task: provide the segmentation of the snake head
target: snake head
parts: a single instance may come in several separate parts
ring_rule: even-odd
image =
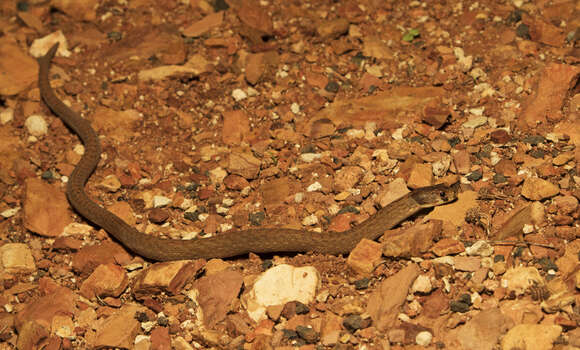
[[[459,189],[459,182],[450,186],[444,184],[440,184],[432,186],[420,188],[415,190],[411,192],[411,196],[421,207],[426,208],[437,206],[443,204],[454,201],[457,197]]]

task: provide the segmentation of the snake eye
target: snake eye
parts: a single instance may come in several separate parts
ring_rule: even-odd
[[[440,195],[441,198],[445,200],[447,199],[446,192],[442,191],[441,191],[439,195]]]

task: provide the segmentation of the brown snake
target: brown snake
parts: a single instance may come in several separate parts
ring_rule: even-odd
[[[55,44],[44,56],[38,58],[39,68],[38,84],[42,98],[51,110],[71,129],[78,135],[85,147],[85,152],[70,176],[66,191],[69,202],[81,216],[105,230],[131,251],[149,259],[162,261],[201,258],[231,257],[252,252],[257,253],[280,252],[305,252],[309,251],[332,254],[349,253],[362,238],[373,240],[391,228],[422,209],[435,206],[455,200],[459,186],[438,185],[416,189],[380,210],[364,222],[347,231],[330,233],[320,233],[303,230],[280,228],[260,228],[237,231],[229,231],[219,235],[200,239],[185,240],[161,238],[139,232],[112,213],[91,200],[85,192],[84,186],[98,164],[101,153],[99,140],[91,125],[57,98],[49,82],[49,72],[51,61],[59,45]]]

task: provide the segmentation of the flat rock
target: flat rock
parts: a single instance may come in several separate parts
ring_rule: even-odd
[[[455,348],[468,349],[493,350],[501,337],[513,323],[510,319],[503,314],[498,308],[494,308],[482,311],[477,314],[470,320],[463,325],[451,330],[443,336],[450,341],[445,343]]]
[[[15,95],[27,88],[36,81],[38,72],[38,66],[34,59],[22,51],[21,48],[16,41],[5,35],[0,41],[0,75],[2,78],[0,81],[0,95]]]
[[[502,285],[506,287],[508,290],[513,291],[518,295],[522,295],[530,288],[537,286],[542,286],[546,284],[543,278],[535,267],[516,267],[508,269],[502,277]]]
[[[141,328],[139,321],[137,321],[135,317],[137,312],[143,312],[147,309],[143,306],[132,304],[127,304],[99,324],[96,330],[96,332],[94,348],[117,348],[132,349],[135,339]]]
[[[1,261],[0,271],[10,274],[17,273],[33,273],[36,269],[35,261],[30,248],[28,245],[21,243],[7,243],[0,247],[0,263]]]
[[[415,264],[410,264],[394,275],[381,282],[379,287],[372,293],[369,299],[366,311],[371,317],[376,328],[380,330],[383,330],[393,326],[396,320],[397,315],[401,312],[401,308],[405,301],[410,287],[419,274],[419,267]]]
[[[516,348],[523,350],[546,350],[553,349],[554,342],[560,335],[562,331],[562,327],[558,325],[540,324],[520,324],[510,329],[501,341],[501,346],[502,350],[511,350]]]
[[[80,289],[80,294],[90,300],[95,300],[98,296],[99,298],[110,297],[118,297],[127,287],[129,283],[129,280],[125,270],[120,266],[113,264],[105,264],[103,265],[99,265],[83,283]]]
[[[225,319],[226,315],[230,310],[232,304],[237,297],[241,288],[243,280],[243,276],[238,271],[223,271],[203,277],[193,283],[193,286],[198,292],[197,300],[203,313],[203,321],[206,326],[213,328],[219,322]]]
[[[200,260],[194,261],[184,260],[174,261],[157,263],[153,264],[139,274],[135,281],[132,289],[136,298],[143,298],[149,295],[164,292],[174,295],[180,292],[182,287],[189,281],[202,266],[204,262]]]
[[[69,205],[62,187],[49,184],[39,179],[33,178],[28,178],[25,183],[26,191],[26,196],[24,202],[24,224],[27,229],[40,235],[51,237],[56,237],[62,234],[65,226],[72,222],[71,213],[69,210]]]
[[[559,189],[557,185],[555,185],[548,181],[540,178],[534,177],[528,177],[524,182],[522,189],[522,195],[528,199],[533,200],[541,200],[549,198],[554,196],[559,193]]]
[[[286,264],[282,264],[269,269],[257,278],[253,286],[244,297],[247,307],[248,313],[253,320],[257,321],[263,319],[266,315],[266,307],[273,305],[281,305],[291,301],[298,301],[304,304],[307,304],[314,300],[316,290],[320,281],[320,277],[318,272],[315,268],[307,266],[303,267],[296,267]]]
[[[563,64],[551,63],[542,71],[535,94],[529,97],[525,103],[522,113],[522,120],[526,122],[528,127],[535,127],[537,123],[546,123],[546,115],[559,112],[563,105],[567,93],[577,79],[578,74],[580,74],[580,67]]]
[[[377,264],[381,261],[382,249],[381,244],[368,239],[362,239],[350,253],[347,259],[347,265],[351,267],[356,272],[363,275],[370,275]]]

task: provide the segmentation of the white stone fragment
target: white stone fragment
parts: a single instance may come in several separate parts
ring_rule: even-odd
[[[39,137],[46,135],[48,131],[48,125],[42,116],[38,115],[32,115],[27,118],[25,122],[25,126],[30,134],[34,136]]]
[[[1,212],[0,215],[1,216],[5,218],[9,218],[15,215],[20,209],[20,207],[17,207],[13,208],[7,209]]]
[[[172,203],[172,201],[170,198],[163,196],[154,196],[153,199],[153,207],[156,208],[164,207]]]
[[[470,256],[476,256],[487,257],[492,255],[494,251],[493,246],[492,246],[487,242],[483,240],[479,240],[469,247],[466,248],[466,254]]]
[[[234,100],[238,102],[243,100],[247,98],[247,93],[240,89],[234,89],[232,92],[232,96],[234,99]]]
[[[35,271],[36,269],[34,258],[31,250],[25,243],[8,243],[0,247],[0,259],[1,265],[0,269],[7,273],[30,273]]]
[[[266,307],[274,305],[283,305],[291,301],[298,301],[302,303],[307,304],[313,301],[315,296],[316,290],[320,283],[320,277],[319,273],[315,268],[310,266],[302,267],[295,267],[287,264],[283,264],[271,268],[258,277],[249,292],[242,298],[250,317],[256,322],[266,318]]]
[[[419,275],[415,280],[411,288],[412,292],[414,293],[418,292],[419,293],[427,294],[431,292],[433,288],[430,277],[426,275]]]
[[[292,103],[290,108],[293,114],[298,114],[300,111],[300,106],[299,104],[294,102],[295,103]]]
[[[319,159],[323,156],[321,154],[317,153],[304,153],[300,155],[300,160],[306,163],[310,163],[314,161],[315,160]]]
[[[307,217],[303,218],[302,223],[304,226],[309,226],[316,225],[318,222],[318,218],[316,215],[312,214],[313,215],[305,216]]]
[[[431,343],[433,336],[430,332],[426,331],[421,331],[416,335],[416,339],[415,340],[417,345],[423,346],[427,346]]]
[[[314,192],[322,189],[322,185],[318,182],[316,181],[307,187],[307,192]]]
[[[487,117],[482,116],[478,116],[470,119],[462,125],[462,126],[466,128],[470,128],[474,129],[487,123]]]
[[[0,124],[4,125],[13,120],[14,116],[14,110],[11,108],[7,108],[0,110]]]

